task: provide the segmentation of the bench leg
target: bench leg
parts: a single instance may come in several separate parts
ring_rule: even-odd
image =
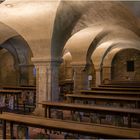
[[[13,128],[13,122],[10,122],[10,138],[13,139],[14,137],[13,131],[14,133]]]
[[[131,116],[132,115],[128,114],[128,127],[131,128]]]
[[[24,113],[25,115],[26,111],[26,107],[25,103],[23,103]]]
[[[2,136],[3,134],[3,139],[6,139],[6,120],[3,120],[2,124],[3,122],[3,133]]]
[[[50,107],[45,107],[45,117],[50,118],[51,118],[51,111]]]
[[[13,110],[15,110],[16,104],[16,96],[14,96],[13,106]]]
[[[16,97],[16,101],[17,109],[18,111],[19,107],[18,102],[19,104],[18,98],[18,94]]]

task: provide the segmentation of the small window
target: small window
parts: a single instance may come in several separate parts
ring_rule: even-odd
[[[127,72],[134,72],[134,61],[127,61]]]

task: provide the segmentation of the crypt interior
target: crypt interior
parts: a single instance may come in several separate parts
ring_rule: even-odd
[[[58,129],[53,131],[59,134],[45,132],[42,134],[44,137],[65,139],[70,138],[74,139],[87,138],[140,138],[140,95],[140,7],[140,1],[107,1],[77,0],[0,0],[0,94],[0,108],[4,113],[0,114],[0,120],[20,123],[19,120],[10,120],[6,119],[6,115],[2,116],[5,112],[12,112],[11,116],[20,114],[31,115],[45,119],[44,114],[44,107],[51,115],[51,119],[65,120],[70,121],[70,119],[77,129],[81,126],[84,129],[83,119],[85,124],[89,123],[88,119],[94,124],[101,127],[109,125],[105,133],[103,128],[89,129],[93,132],[88,132],[88,127],[87,130],[73,130],[67,123],[67,128]],[[68,106],[62,111],[64,107],[58,107],[58,112],[55,103],[61,103],[65,105],[76,104],[77,108],[71,108],[70,113]],[[93,109],[90,113],[86,111],[93,106],[105,107],[105,109],[97,110]],[[4,123],[2,123],[3,127],[1,129],[0,138],[5,139],[4,132]],[[18,130],[14,130],[16,134],[10,133],[12,138],[18,138]],[[40,129],[45,128],[47,124],[39,122],[42,127],[38,130],[40,135]],[[125,128],[126,133],[121,130],[111,130],[114,129],[120,129],[120,127]],[[58,132],[62,130],[69,131],[67,134]],[[48,106],[53,110],[49,111],[46,109]],[[50,126],[51,129],[56,129],[55,126]],[[82,131],[86,136],[80,136]],[[33,133],[34,129],[30,129],[30,133]],[[113,108],[111,113],[108,108]],[[98,97],[100,94],[101,91],[102,97]],[[15,93],[20,91],[20,95]],[[7,108],[7,104],[12,107]],[[115,112],[116,108],[120,111]],[[76,131],[77,135],[72,133]],[[83,108],[85,105],[88,109]],[[121,113],[120,109],[124,109]],[[83,101],[82,97],[86,98]],[[80,112],[76,113],[78,109]],[[27,136],[34,139],[34,138],[34,137]],[[73,95],[78,97],[72,97]],[[113,125],[113,128],[109,129]]]

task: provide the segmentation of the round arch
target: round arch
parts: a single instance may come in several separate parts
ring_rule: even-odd
[[[96,68],[96,69],[100,69],[100,67],[102,63],[102,61],[107,53],[112,47],[118,43],[131,44],[135,46],[136,45],[137,47],[140,42],[139,39],[140,39],[135,33],[129,30],[122,28],[121,29],[120,27],[119,32],[114,30],[115,31],[113,31],[106,36],[98,43],[96,48],[92,54],[91,57],[91,59],[93,63]],[[122,32],[121,33],[121,34],[118,33]],[[126,45],[122,46],[125,47],[125,46]],[[113,35],[113,39],[112,37]]]
[[[131,46],[131,44],[125,44],[128,45],[124,48],[117,46],[119,47],[115,47],[110,50],[103,60],[103,68],[104,66],[107,67],[111,67],[112,61],[116,54],[121,51],[125,49],[135,49],[140,51],[140,47],[138,46]],[[117,44],[120,45],[122,44]]]
[[[97,45],[103,37],[107,35],[110,31],[110,29],[104,32],[104,27],[100,26],[95,26],[97,27],[92,26],[94,27],[89,27],[82,30],[73,35],[67,42],[64,48],[65,49],[69,50],[70,54],[71,53],[73,60],[73,65],[76,62],[80,64],[82,64],[86,65],[87,61],[87,56],[89,56],[92,51],[96,48]],[[87,55],[88,53],[89,55]],[[83,57],[80,57],[81,56]]]
[[[24,78],[26,74],[27,76],[25,77],[27,77],[29,73],[27,69],[28,69],[27,65],[31,65],[31,58],[33,55],[31,50],[26,40],[13,29],[5,24],[1,22],[0,23],[0,33],[1,37],[0,40],[1,48],[3,48],[9,51],[12,55],[14,59],[14,64],[15,70],[16,68],[19,72],[20,70],[20,78],[21,80],[23,76]],[[21,67],[24,65],[27,67],[25,68]],[[28,80],[27,79],[25,83],[28,84]],[[32,72],[33,71],[29,72],[32,73]],[[22,84],[22,82],[19,83]]]
[[[111,74],[112,62],[117,53],[118,53],[123,50],[132,49],[139,50],[140,52],[140,47],[136,46],[132,46],[131,44],[126,44],[126,46],[127,47],[123,48],[120,46],[124,44],[118,44],[118,46],[117,44],[115,48],[115,45],[107,54],[104,59],[102,63],[103,63],[102,66],[102,83],[110,83],[111,81]]]

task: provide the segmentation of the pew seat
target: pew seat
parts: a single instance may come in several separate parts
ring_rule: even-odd
[[[97,95],[93,95],[77,94],[66,94],[65,96],[68,102],[75,103],[77,101],[85,101],[89,102],[90,101],[94,101],[95,104],[99,104],[97,103],[100,102],[100,104],[109,103],[119,103],[121,107],[122,105],[124,106],[128,104],[132,104],[135,105],[135,108],[139,108],[140,98],[132,97],[123,96],[111,95],[103,95],[101,94]]]
[[[140,138],[140,129],[128,128],[117,127],[113,126],[103,125],[95,125],[88,123],[75,122],[71,121],[58,120],[50,119],[42,117],[35,116],[25,115],[10,113],[2,113],[0,116],[0,118],[3,122],[3,139],[6,139],[6,125],[8,121],[10,124],[10,134],[11,140],[13,137],[13,126],[16,124],[24,125],[34,127],[42,128],[46,128],[50,130],[62,131],[64,132],[75,133],[85,135],[92,135],[97,136],[103,138]]]
[[[42,104],[42,105],[44,109],[44,116],[50,118],[51,116],[51,109],[68,110],[72,112],[72,114],[77,111],[78,112],[96,113],[97,113],[105,115],[109,115],[107,114],[114,115],[124,116],[128,117],[128,127],[131,127],[132,120],[132,116],[134,118],[139,118],[140,116],[140,109],[132,109],[114,107],[110,107],[94,105],[87,105],[72,103],[56,102],[45,101],[38,104]]]

